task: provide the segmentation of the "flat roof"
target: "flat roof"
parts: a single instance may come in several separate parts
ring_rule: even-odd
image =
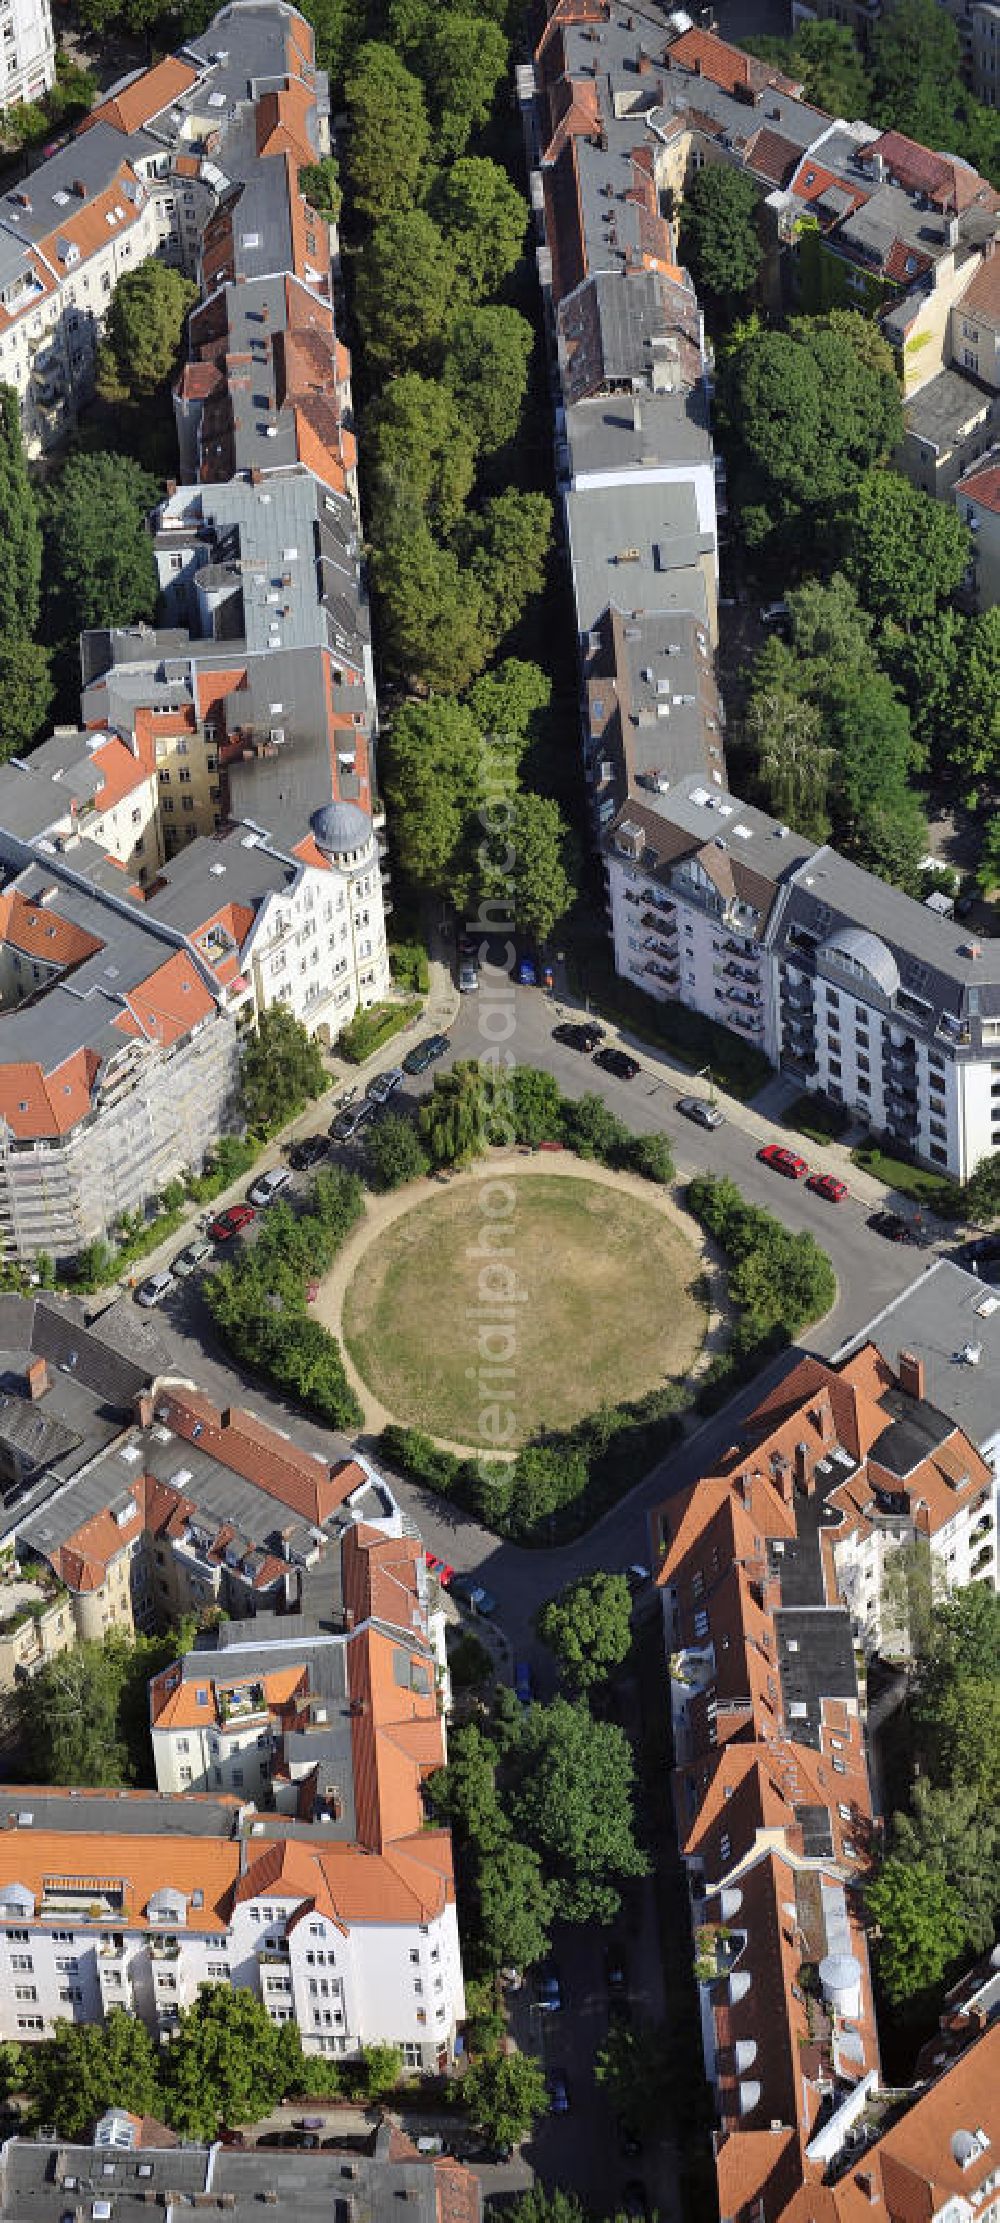
[[[910,1352],[925,1365],[924,1397],[957,1424],[982,1451],[1000,1432],[1000,1293],[950,1259],[938,1258],[916,1276],[909,1286],[834,1354],[837,1364],[871,1341],[889,1365],[897,1369],[900,1351]],[[968,1351],[979,1351],[978,1362],[969,1362]]]

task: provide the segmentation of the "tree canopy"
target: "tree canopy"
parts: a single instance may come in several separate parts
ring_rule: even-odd
[[[436,530],[446,533],[461,519],[474,481],[477,442],[475,430],[443,383],[410,372],[390,381],[370,411],[366,431],[369,450],[370,492],[373,528],[380,538],[389,539],[400,514],[404,517],[416,506]]]
[[[177,2027],[163,2056],[163,2076],[171,2123],[185,2138],[211,2143],[221,2126],[255,2122],[268,2113],[285,2086],[280,2070],[279,2026],[273,2023],[264,2005],[246,1988],[219,1983],[201,1985],[196,2002],[180,2010]]]
[[[788,330],[756,329],[749,332],[726,366],[727,410],[744,443],[743,495],[755,531],[772,533],[795,520],[802,535],[828,527],[832,512],[852,493],[863,474],[896,446],[904,431],[899,388],[892,371],[873,363],[871,343],[862,318],[842,314],[839,318],[795,319]]]
[[[742,171],[709,163],[694,174],[685,190],[680,226],[680,252],[693,277],[699,296],[706,295],[732,314],[757,285],[763,255],[757,220],[758,191],[754,180]]]
[[[475,432],[482,454],[491,455],[514,438],[520,422],[534,337],[530,322],[514,308],[496,305],[459,308],[447,326],[441,373],[442,382]]]
[[[178,270],[151,257],[119,278],[110,301],[97,362],[97,388],[106,400],[147,401],[170,380],[179,359],[187,314],[198,298],[198,286]]]
[[[498,2144],[516,2144],[529,2132],[537,2118],[548,2111],[548,2098],[544,2073],[540,2062],[531,2054],[518,2052],[507,2056],[497,2053],[474,2062],[463,2080],[462,2091],[471,2119],[488,2140]]]
[[[472,871],[470,848],[477,808],[486,800],[484,745],[472,708],[444,696],[404,703],[395,715],[384,758],[385,795],[395,814],[397,856],[408,878],[421,888],[461,901]]]
[[[157,2049],[143,2020],[119,2007],[111,2007],[102,2023],[75,2024],[68,2020],[56,2021],[50,2038],[44,2044],[23,2049],[22,2076],[39,2120],[53,2125],[62,2138],[83,2141],[91,2134],[95,2123],[112,2106],[140,2116],[160,2114],[162,2107]]]
[[[29,480],[23,446],[18,395],[12,387],[0,384],[0,641],[7,643],[31,638],[39,617],[42,562],[42,539],[35,496]]]
[[[303,1024],[283,1004],[274,1003],[261,1014],[256,1031],[247,1038],[243,1054],[242,1087],[247,1124],[260,1128],[282,1124],[327,1089],[328,1079],[319,1045]]]
[[[926,495],[893,470],[872,470],[863,475],[852,499],[845,567],[857,585],[864,606],[878,618],[891,620],[909,631],[916,622],[930,618],[960,584],[969,562],[971,541],[968,529],[952,506]]]
[[[562,814],[554,800],[532,792],[522,792],[514,799],[508,828],[496,845],[502,857],[511,856],[515,916],[520,930],[535,942],[544,942],[572,905],[575,894],[576,847]],[[500,887],[506,884],[503,862],[499,868]],[[490,872],[485,877],[487,888],[496,884]]]
[[[374,374],[397,372],[441,337],[460,290],[453,258],[439,228],[425,209],[400,207],[394,193],[393,207],[375,223],[357,265],[355,295],[356,315],[364,338],[366,357]],[[390,168],[385,175],[394,187]]]
[[[562,1675],[573,1690],[585,1690],[607,1678],[627,1657],[631,1642],[631,1597],[625,1575],[598,1572],[571,1583],[539,1611],[538,1634],[556,1655]]]
[[[878,1958],[879,1976],[890,2002],[900,2006],[936,1989],[965,1946],[967,1932],[959,1899],[939,1867],[890,1855],[866,1893],[868,1908],[882,1932]]]
[[[431,135],[422,85],[389,44],[372,41],[360,47],[345,86],[349,122],[345,167],[357,213],[376,221],[415,207],[430,152]]]
[[[434,149],[443,165],[462,155],[473,130],[487,121],[498,89],[508,70],[509,43],[499,24],[482,14],[446,9],[433,10],[421,52],[421,67],[434,129]]]
[[[478,580],[451,549],[439,543],[425,520],[401,523],[388,542],[373,552],[373,571],[381,612],[383,653],[394,675],[408,684],[418,678],[430,689],[461,692],[484,669],[494,641],[488,629],[485,598]]]
[[[144,519],[161,492],[156,481],[129,457],[110,450],[72,455],[47,490],[45,508],[46,595],[50,612],[50,637],[67,640],[92,627],[125,627],[154,618],[159,585],[151,540]]]
[[[554,1912],[565,1921],[612,1921],[620,1903],[620,1880],[645,1873],[647,1863],[634,1838],[632,1815],[633,1761],[627,1738],[616,1724],[596,1721],[584,1704],[559,1698],[546,1707],[532,1707],[525,1716],[514,1755],[510,1802],[515,1828],[537,1850],[553,1893]]]
[[[529,213],[525,199],[499,164],[481,156],[465,156],[443,167],[431,195],[431,210],[453,257],[458,273],[473,302],[495,293],[518,260],[523,248]]]

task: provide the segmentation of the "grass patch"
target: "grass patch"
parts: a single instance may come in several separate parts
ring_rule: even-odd
[[[781,1124],[820,1144],[839,1139],[851,1124],[851,1115],[844,1107],[832,1103],[822,1097],[805,1092],[796,1098],[783,1114]]]
[[[586,995],[590,1009],[653,1049],[662,1050],[694,1072],[709,1067],[714,1080],[729,1094],[741,1101],[749,1101],[770,1078],[773,1070],[763,1054],[724,1027],[678,1003],[661,1003],[615,973],[603,952],[589,956],[584,969],[569,956],[566,969],[577,994]]]
[[[852,1162],[886,1185],[926,1209],[948,1218],[960,1216],[960,1193],[952,1183],[933,1171],[889,1152],[873,1141],[862,1144],[851,1153]]]
[[[357,1012],[341,1033],[336,1046],[339,1053],[351,1063],[360,1065],[373,1055],[389,1040],[420,1017],[422,1004],[419,998],[412,998],[401,1004],[380,1004]]]
[[[482,1260],[474,1254],[485,1224],[479,1188],[464,1187],[426,1201],[404,1214],[367,1250],[348,1289],[343,1316],[344,1339],[361,1376],[393,1415],[422,1431],[495,1454],[499,1440],[483,1433],[482,1411],[498,1393],[487,1386],[502,1365],[510,1377],[502,1408],[512,1412],[515,1432],[499,1441],[510,1450],[540,1432],[564,1429],[597,1406],[625,1401],[688,1371],[704,1336],[705,1314],[697,1287],[701,1265],[692,1246],[670,1218],[644,1202],[586,1179],[517,1175],[517,1202],[504,1259],[516,1277],[516,1347],[505,1360],[496,1327],[481,1352],[479,1338],[491,1316],[490,1297],[478,1294]]]

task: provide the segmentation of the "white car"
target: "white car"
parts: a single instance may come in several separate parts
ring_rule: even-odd
[[[285,1166],[280,1166],[267,1171],[255,1181],[248,1192],[248,1201],[257,1209],[267,1207],[291,1181],[290,1170]]]
[[[384,1105],[403,1082],[405,1077],[402,1067],[397,1066],[388,1069],[372,1078],[367,1084],[366,1095],[369,1101],[377,1106]]]
[[[158,1304],[176,1285],[172,1271],[160,1270],[145,1279],[135,1290],[135,1300],[140,1306],[151,1308]]]

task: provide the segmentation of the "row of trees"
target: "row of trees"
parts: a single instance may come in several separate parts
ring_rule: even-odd
[[[219,1983],[202,1985],[193,2004],[181,2009],[169,2046],[160,2050],[140,2018],[113,2007],[102,2025],[58,2022],[51,2038],[33,2046],[0,2045],[0,2092],[27,2100],[28,2125],[47,2125],[68,2140],[84,2140],[111,2106],[166,2121],[183,2139],[209,2143],[222,2128],[258,2122],[284,2098],[333,2096],[346,2089],[371,2102],[381,2098],[399,2082],[402,2062],[398,2047],[368,2047],[358,2061],[341,2064],[304,2054],[296,2023],[275,2024],[251,1991]]]
[[[159,1638],[110,1629],[101,1641],[84,1641],[43,1663],[33,1678],[16,1686],[5,1702],[5,1730],[16,1748],[23,1781],[89,1787],[147,1786],[152,1783],[148,1706],[148,1681],[193,1644],[196,1624],[191,1619]]]
[[[907,1807],[893,1817],[887,1856],[867,1893],[868,1909],[879,1927],[878,1964],[881,1983],[891,2003],[918,2016],[936,2005],[941,1985],[954,1976],[963,1959],[991,1948],[1000,1914],[1000,1602],[991,1585],[978,1581],[950,1598],[916,1623],[917,1659],[904,1725],[909,1737],[913,1778]]]
[[[669,1183],[674,1171],[669,1142],[665,1134],[634,1135],[597,1094],[588,1093],[578,1099],[564,1097],[554,1077],[540,1069],[522,1065],[494,1072],[476,1060],[466,1060],[435,1076],[431,1096],[420,1105],[419,1130],[430,1158],[436,1166],[466,1166],[492,1145],[504,1146],[561,1143],[581,1157],[635,1173],[661,1184]]]
[[[767,1348],[788,1343],[805,1327],[830,1310],[836,1298],[836,1282],[830,1260],[809,1233],[793,1233],[769,1212],[748,1204],[733,1181],[704,1175],[689,1183],[687,1205],[723,1250],[729,1263],[728,1290],[736,1315],[731,1347],[737,1358],[757,1361]]]
[[[233,1263],[221,1266],[205,1283],[205,1301],[238,1362],[260,1371],[334,1428],[354,1431],[362,1425],[363,1413],[345,1374],[340,1345],[328,1329],[308,1312],[310,1281],[328,1271],[335,1253],[364,1212],[364,1192],[359,1178],[339,1168],[317,1173],[306,1211],[298,1213],[280,1199],[267,1211],[254,1243],[239,1247]]]

